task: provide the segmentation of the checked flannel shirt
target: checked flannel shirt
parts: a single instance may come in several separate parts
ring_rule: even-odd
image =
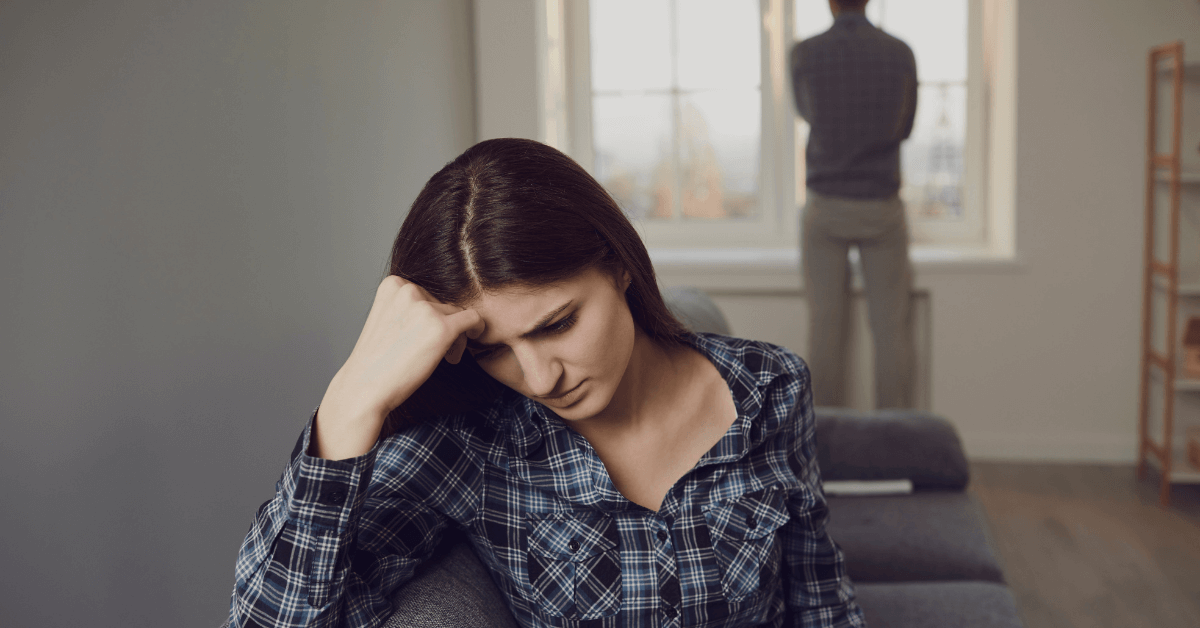
[[[827,510],[816,461],[808,368],[790,351],[770,344],[698,333],[688,341],[713,362],[730,387],[739,415],[724,437],[670,489],[657,513],[629,501],[618,492],[591,445],[543,406],[511,391],[478,415],[452,416],[408,428],[379,442],[364,456],[336,462],[307,456],[311,419],[277,485],[275,497],[260,507],[239,553],[230,617],[232,626],[378,626],[390,613],[389,597],[431,552],[448,525],[465,530],[477,554],[493,574],[521,626],[637,627],[864,626],[840,550],[825,533]]]
[[[806,151],[807,186],[823,195],[851,198],[885,198],[897,193],[900,186],[900,143],[911,134],[917,104],[917,77],[915,57],[907,44],[872,25],[862,12],[842,11],[829,30],[794,45],[790,61],[795,101],[799,113],[811,125]]]

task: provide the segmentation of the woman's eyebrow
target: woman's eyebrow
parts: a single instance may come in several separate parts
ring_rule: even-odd
[[[565,303],[544,316],[528,331],[520,334],[519,338],[524,339],[528,339],[539,334],[547,327],[551,325],[555,318],[573,304],[573,300]],[[496,346],[496,344],[490,344],[482,343],[472,339],[467,339],[467,346],[474,349],[484,349]]]

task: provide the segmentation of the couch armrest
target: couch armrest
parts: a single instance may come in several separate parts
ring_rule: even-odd
[[[964,489],[969,481],[969,467],[956,431],[947,420],[929,413],[915,410],[883,410],[867,412],[838,408],[817,407],[814,411],[816,418],[818,461],[824,480],[875,480],[910,479],[915,489]]]
[[[668,308],[687,328],[694,332],[703,332],[730,335],[730,328],[727,320],[715,302],[703,291],[691,286],[675,286],[662,289],[661,293]]]

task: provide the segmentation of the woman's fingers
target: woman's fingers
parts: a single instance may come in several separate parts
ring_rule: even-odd
[[[480,315],[475,309],[467,309],[455,308],[458,310],[446,316],[446,322],[450,330],[455,336],[464,335],[469,338],[473,339],[478,337],[483,333],[484,324]]]
[[[444,357],[445,360],[451,364],[458,364],[465,349],[467,340],[465,336],[460,335],[451,345]]]
[[[482,334],[484,326],[482,319],[476,311],[472,309],[459,310],[446,316],[446,322],[450,332],[454,334],[455,339],[451,344],[444,357],[450,364],[457,364],[461,359],[462,354],[465,349],[468,338],[473,339]]]

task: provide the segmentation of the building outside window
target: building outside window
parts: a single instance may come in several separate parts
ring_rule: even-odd
[[[761,50],[762,29],[757,0],[593,0],[590,4],[594,173],[634,219],[650,221],[731,220],[754,218],[762,211],[760,196],[760,149],[762,133]]]

